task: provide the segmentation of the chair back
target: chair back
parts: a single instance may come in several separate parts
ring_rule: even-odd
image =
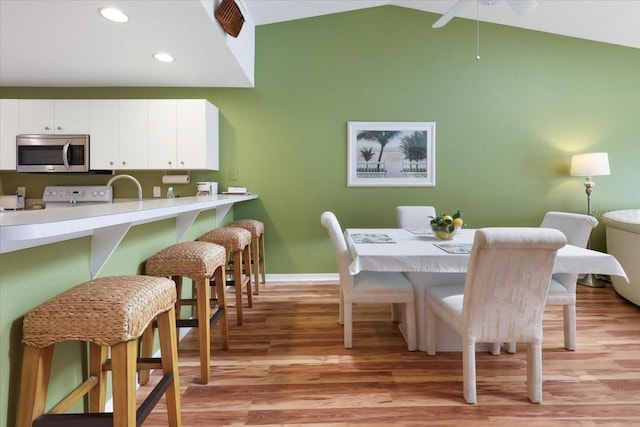
[[[597,219],[592,216],[588,215],[564,212],[559,212],[551,211],[546,213],[540,226],[542,228],[551,228],[559,230],[564,233],[567,239],[567,243],[579,247],[586,247],[590,237],[592,229],[598,225]]]
[[[530,342],[539,343],[542,339],[542,320],[548,292],[550,279],[557,250],[566,244],[566,239],[562,233],[554,229],[501,227],[479,229],[475,234],[464,291],[462,325],[468,336],[476,342]]]
[[[584,248],[586,247],[590,237],[592,229],[598,225],[597,219],[592,216],[581,214],[564,212],[549,211],[545,215],[540,226],[542,228],[552,228],[560,231],[564,233],[567,239],[567,243],[576,246]],[[559,273],[552,276],[565,287],[568,292],[575,292],[576,283],[578,278],[578,274]]]
[[[430,217],[436,217],[436,209],[432,206],[397,206],[396,208],[397,224],[399,228],[409,229],[413,228],[417,229],[422,228],[430,228]]]
[[[333,245],[338,266],[340,281],[342,289],[348,292],[352,290],[353,286],[353,277],[349,271],[349,266],[352,260],[352,258],[346,243],[343,232],[335,214],[329,211],[324,211],[321,216],[321,223],[326,229]]]

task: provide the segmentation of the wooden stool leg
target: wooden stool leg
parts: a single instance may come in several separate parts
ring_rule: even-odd
[[[227,316],[226,290],[224,265],[215,269],[214,276],[218,308],[224,310],[224,313],[218,321],[220,328],[223,347],[225,350],[229,348],[229,340]]]
[[[254,286],[255,290],[254,291],[256,295],[259,295],[260,271],[260,265],[259,261],[260,259],[259,248],[259,244],[260,237],[252,238],[251,249],[253,276],[254,274]]]
[[[177,299],[176,302],[175,309],[176,313],[176,317],[179,318],[181,317],[181,311],[182,305],[181,301],[182,297],[182,277],[180,276],[172,276],[171,279],[175,282],[176,286]]]
[[[111,347],[113,391],[113,427],[128,427],[136,425],[136,380],[137,339],[125,342],[119,343]]]
[[[260,268],[261,271],[262,281],[263,284],[266,284],[266,263],[265,259],[264,238],[264,234],[263,234],[259,236],[259,251],[258,264]]]
[[[248,302],[248,306],[250,309],[253,305],[253,297],[251,271],[251,245],[247,245],[242,252],[244,267],[245,271],[247,272],[246,277],[242,279],[246,281],[246,289]]]
[[[90,391],[89,398],[89,412],[104,412],[105,408],[106,394],[106,372],[102,368],[108,357],[108,347],[98,345],[93,343],[89,343],[89,376],[97,379],[97,385]],[[147,380],[148,378],[148,370],[147,373]]]
[[[198,319],[199,347],[200,357],[201,384],[208,384],[210,373],[210,301],[210,287],[207,278],[199,278],[196,282],[196,292]]]
[[[240,326],[243,324],[243,314],[242,291],[242,251],[237,251],[232,254],[233,258],[233,276],[235,287],[236,303],[237,321],[237,325]]]
[[[161,360],[163,373],[164,375],[173,374],[173,380],[167,389],[165,393],[169,424],[172,427],[177,427],[181,426],[181,408],[179,390],[178,358],[177,351],[177,347],[174,345],[177,341],[176,322],[174,309],[169,311],[159,314],[157,320],[160,345],[162,358]],[[208,288],[206,282],[204,287]]]
[[[26,345],[24,347],[20,388],[19,405],[17,416],[17,427],[31,427],[34,419],[44,413],[50,372],[54,346],[52,345],[42,349]]]
[[[154,338],[154,330],[153,323],[150,323],[145,330],[141,338],[140,345],[140,358],[148,358],[152,357],[153,352]],[[140,385],[145,385],[149,382],[150,369],[142,369],[138,371],[138,381]]]

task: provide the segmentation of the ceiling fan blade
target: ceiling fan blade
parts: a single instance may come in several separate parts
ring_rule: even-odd
[[[515,13],[519,16],[523,16],[534,9],[538,7],[538,2],[535,0],[508,0],[508,3]]]
[[[460,12],[471,0],[460,0],[440,17],[432,26],[432,28],[440,28],[444,26]]]

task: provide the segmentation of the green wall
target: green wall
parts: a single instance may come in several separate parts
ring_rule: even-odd
[[[581,178],[567,176],[571,153],[608,151],[613,175],[597,178],[592,204],[597,216],[609,210],[640,207],[638,160],[640,156],[640,50],[489,24],[481,24],[481,61],[475,61],[476,22],[457,18],[439,31],[430,28],[437,15],[391,6],[370,9],[263,26],[256,29],[256,87],[252,89],[214,88],[0,88],[2,98],[207,98],[220,108],[221,171],[195,173],[192,180],[217,180],[222,188],[241,184],[260,196],[259,200],[235,206],[235,218],[254,217],[266,223],[267,265],[269,274],[335,273],[334,254],[318,219],[323,210],[334,210],[344,227],[394,226],[396,204],[429,204],[441,211],[461,209],[468,227],[504,225],[537,225],[547,210],[586,211],[586,197]],[[435,188],[347,188],[347,121],[433,121],[437,122],[436,151],[437,175]],[[15,369],[20,316],[36,301],[30,297],[5,316],[5,294],[27,280],[31,291],[46,288],[48,296],[88,275],[85,239],[38,249],[41,257],[60,256],[58,245],[68,245],[78,254],[64,258],[66,268],[82,270],[78,275],[51,277],[49,266],[38,267],[24,260],[30,269],[18,271],[14,264],[31,255],[32,250],[2,255],[2,348],[7,349],[6,331],[12,332],[10,362],[2,353],[1,409],[7,408],[7,371]],[[1,188],[8,194],[19,184],[26,184],[29,198],[42,195],[43,177],[5,172],[0,173]],[[107,268],[109,275],[126,273],[145,258],[141,253],[133,262],[127,259],[128,243],[124,242]],[[130,172],[142,179],[146,196],[160,181],[162,172]],[[51,177],[46,179],[71,179],[81,184],[104,183],[107,177]],[[601,224],[594,232],[594,247],[604,249],[604,228]],[[178,195],[194,195],[196,184],[175,187]],[[146,248],[144,234],[132,246]],[[234,169],[238,174],[238,181],[228,179]]]

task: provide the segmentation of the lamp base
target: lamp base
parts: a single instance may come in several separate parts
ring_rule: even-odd
[[[586,287],[597,288],[604,288],[605,284],[598,280],[596,277],[591,274],[587,274],[581,279],[579,279],[577,283],[581,285]]]

